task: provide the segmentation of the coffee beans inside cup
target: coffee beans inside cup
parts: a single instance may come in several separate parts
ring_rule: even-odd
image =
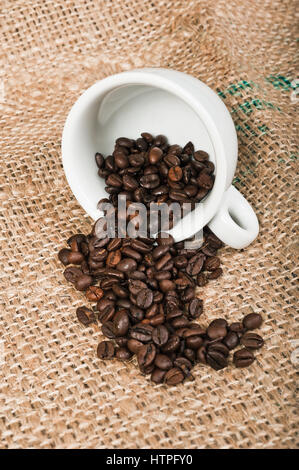
[[[144,204],[147,221],[151,217],[152,203],[170,205],[175,201],[182,212],[186,203],[190,204],[190,211],[212,190],[214,182],[214,166],[206,152],[195,149],[190,141],[183,147],[176,145],[169,145],[165,136],[159,135],[155,137],[145,131],[137,140],[121,137],[116,140],[113,153],[105,158],[101,153],[95,154],[99,177],[105,178],[107,197],[99,202],[99,208],[104,211],[105,216],[95,223],[88,235],[78,233],[69,238],[66,247],[61,249],[58,255],[59,259],[65,267],[64,276],[76,289],[85,293],[86,300],[93,303],[93,308],[82,306],[77,309],[77,319],[85,326],[100,324],[102,333],[107,339],[100,342],[97,349],[98,358],[106,360],[116,359],[126,361],[135,357],[141,373],[150,376],[153,382],[175,385],[192,378],[192,369],[198,363],[207,365],[218,371],[228,366],[230,351],[241,346],[233,355],[233,362],[236,367],[247,367],[255,360],[253,352],[263,346],[263,338],[251,331],[262,324],[261,315],[253,313],[245,316],[242,322],[229,323],[224,319],[216,319],[205,327],[197,323],[203,311],[203,301],[197,296],[208,282],[212,282],[223,274],[218,253],[223,244],[208,228],[204,227],[202,243],[187,249],[184,242],[175,243],[173,237],[163,231],[165,223],[169,229],[176,223],[172,212],[166,220],[160,215],[141,232],[141,226],[136,225],[139,232],[135,238],[129,236],[127,226],[134,219],[136,202]],[[116,232],[112,235],[106,231],[109,217],[113,219]],[[120,209],[118,197],[125,198],[125,206]]]

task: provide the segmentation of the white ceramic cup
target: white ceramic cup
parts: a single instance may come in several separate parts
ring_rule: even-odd
[[[235,173],[238,152],[237,137],[233,121],[226,107],[217,94],[206,85],[194,77],[171,69],[155,68],[144,68],[110,76],[94,84],[81,95],[70,111],[64,127],[62,139],[62,155],[64,170],[71,189],[80,204],[95,221],[103,214],[97,209],[97,204],[100,199],[107,196],[104,180],[98,177],[94,154],[98,151],[106,155],[112,153],[114,141],[121,136],[136,138],[142,132],[166,135],[170,143],[185,145],[190,139],[194,144],[196,149],[207,151],[215,166],[215,182],[213,188],[205,199],[193,213],[183,218],[170,232],[177,241],[188,238],[198,232],[207,224],[216,235],[226,244],[234,248],[244,248],[256,238],[259,228],[257,217],[249,203],[231,184]]]

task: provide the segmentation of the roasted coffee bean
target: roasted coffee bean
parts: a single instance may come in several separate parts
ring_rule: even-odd
[[[220,370],[226,367],[227,365],[227,357],[217,350],[209,349],[206,354],[206,360],[209,365],[214,369],[216,370]]]
[[[136,296],[142,289],[146,289],[147,287],[146,283],[142,281],[138,280],[130,280],[129,283],[129,290],[132,295]]]
[[[168,370],[172,368],[173,367],[173,363],[172,362],[168,356],[164,354],[157,354],[155,358],[155,366],[163,370]]]
[[[142,261],[142,257],[141,253],[140,253],[129,246],[127,246],[122,249],[122,254],[130,258],[132,258],[136,261],[138,262]]]
[[[93,282],[93,278],[89,275],[85,274],[82,273],[82,275],[76,279],[75,284],[76,289],[80,291],[84,291],[88,289],[89,285],[90,287]]]
[[[97,152],[95,155],[95,160],[98,167],[98,168],[102,168],[104,164],[104,158],[102,154]]]
[[[215,279],[219,278],[222,274],[222,268],[217,268],[219,269],[215,269],[215,270],[210,272],[206,274],[207,279]]]
[[[146,189],[153,189],[159,186],[160,184],[160,179],[158,175],[156,174],[148,174],[148,175],[141,177],[139,181],[141,186]]]
[[[158,325],[152,332],[152,337],[153,341],[156,345],[160,347],[166,345],[166,342],[167,344],[169,338],[169,334],[167,329],[165,326],[161,325]]]
[[[207,363],[206,354],[206,350],[205,346],[201,345],[197,351],[197,359],[200,363],[205,364]],[[186,349],[185,352],[186,354]]]
[[[86,326],[90,325],[91,323],[95,323],[96,319],[95,313],[90,309],[86,307],[78,307],[76,311],[77,319],[78,317],[79,322]]]
[[[131,248],[143,254],[149,253],[151,250],[151,246],[148,245],[148,244],[141,240],[135,239],[134,238],[131,242]]]
[[[115,348],[112,342],[110,341],[103,341],[99,343],[97,349],[97,356],[102,359],[112,359],[115,355]]]
[[[110,304],[112,305],[107,305],[103,310],[99,311],[99,319],[102,324],[104,324],[112,320],[114,316],[115,312],[115,309],[114,304]]]
[[[150,343],[151,344],[146,344],[141,346],[138,350],[137,354],[137,358],[138,364],[141,369],[145,369],[153,363],[155,359],[157,350],[154,344]]]
[[[163,383],[166,372],[165,370],[162,370],[156,367],[152,372],[151,377],[151,381],[152,381],[157,384],[159,384]]]
[[[125,137],[121,137],[117,139],[116,138],[116,143],[118,146],[125,147],[130,149],[134,146],[134,142],[132,140]]]
[[[163,153],[163,151],[158,147],[152,147],[149,153],[148,159],[150,164],[155,165],[161,160]]]
[[[168,176],[169,180],[173,182],[177,182],[181,180],[183,175],[182,168],[179,166],[173,166],[169,169],[168,174]]]
[[[124,308],[114,315],[113,319],[113,323],[114,327],[113,330],[115,334],[115,336],[125,336],[129,328],[130,323],[129,322],[129,317]]]
[[[220,264],[220,260],[218,257],[214,256],[207,258],[204,264],[204,268],[209,271],[214,271],[219,268]]]
[[[189,304],[189,306],[188,308],[190,317],[193,319],[199,318],[203,311],[203,302],[202,300],[198,298],[194,298]]]
[[[120,248],[122,244],[122,239],[120,238],[115,238],[111,240],[107,246],[107,250],[110,251],[108,252],[118,250]]]
[[[135,191],[138,187],[138,183],[136,179],[132,176],[127,174],[125,174],[122,179],[122,182],[125,189],[129,191]]]
[[[133,323],[137,323],[141,322],[144,318],[144,311],[136,306],[135,305],[131,305],[130,307],[129,314],[131,321],[133,321]]]
[[[136,297],[136,302],[137,306],[143,309],[146,309],[150,307],[153,302],[153,294],[152,290],[148,289],[149,288],[144,288],[139,291]]]
[[[121,258],[121,251],[119,250],[113,250],[115,251],[111,251],[107,257],[106,261],[106,265],[110,267],[114,267],[118,265],[119,262],[120,264]]]
[[[143,343],[149,343],[152,339],[152,333],[153,329],[154,328],[149,325],[140,325],[140,324],[133,326],[130,330],[130,337],[139,341]]]
[[[166,254],[169,250],[169,246],[167,245],[162,245],[155,247],[152,253],[153,259],[156,260],[160,258]]]
[[[239,337],[245,332],[245,329],[242,323],[240,322],[235,322],[229,325],[229,330],[238,334],[238,338]]]
[[[106,180],[106,184],[110,187],[121,188],[123,184],[123,180],[122,179],[119,175],[115,174],[110,174],[107,178]]]
[[[243,367],[247,367],[253,363],[255,359],[253,353],[249,350],[245,348],[244,348],[235,352],[233,356],[233,361],[236,367],[240,368]]]
[[[153,134],[151,134],[147,132],[142,132],[144,133],[141,133],[142,138],[148,143],[152,143],[154,139],[152,135]]]
[[[79,279],[82,275],[83,274],[81,270],[81,269],[74,267],[67,267],[64,272],[64,275],[65,279],[73,284],[75,284],[78,278]]]
[[[71,254],[71,250],[65,248],[61,250],[60,250],[58,254],[58,257],[61,262],[66,266],[69,264],[71,264],[71,261],[69,259],[69,255]]]
[[[95,302],[99,301],[103,296],[104,294],[103,290],[99,287],[95,286],[90,286],[86,291],[85,295],[88,300]]]
[[[116,268],[117,270],[122,272],[127,273],[131,271],[135,271],[137,267],[137,264],[135,260],[131,258],[124,258],[117,264]]]
[[[121,169],[127,168],[129,164],[129,161],[127,155],[122,151],[115,151],[114,154],[114,160],[117,167]]]
[[[201,254],[197,254],[190,259],[186,270],[187,274],[194,276],[198,275],[202,269],[205,261],[205,255]]]
[[[262,322],[262,318],[260,314],[252,313],[247,315],[246,315],[243,320],[243,325],[246,330],[250,330],[255,329],[261,326]]]
[[[204,162],[209,159],[209,154],[207,152],[203,151],[197,151],[195,152],[194,153],[194,157],[196,161]]]
[[[184,377],[188,377],[192,368],[192,362],[187,359],[188,358],[182,357],[177,357],[174,362],[174,366],[180,368],[184,375]]]
[[[164,293],[173,290],[176,288],[176,284],[173,281],[165,279],[166,280],[162,280],[159,282],[160,290]]]
[[[176,367],[171,369],[165,374],[164,380],[167,385],[176,385],[183,382],[184,380],[184,375],[181,369]]]
[[[262,347],[264,343],[264,342],[263,338],[259,335],[255,333],[247,332],[242,337],[240,341],[240,343],[244,346],[249,349],[258,349]]]
[[[167,342],[162,348],[163,353],[168,353],[176,351],[179,348],[180,344],[180,339],[178,335],[172,335]]]
[[[126,299],[129,295],[129,294],[128,290],[124,287],[119,285],[118,282],[119,281],[115,281],[118,283],[112,285],[112,289],[115,294],[118,298]]]
[[[125,347],[118,347],[120,348],[116,348],[115,353],[115,357],[120,360],[125,361],[131,359],[132,355],[132,353]]]
[[[159,270],[166,269],[166,267],[167,263],[171,260],[171,256],[169,252],[165,254],[165,255],[158,259],[159,260],[155,263],[155,267],[159,272]]]
[[[212,321],[209,326],[207,330],[207,335],[208,335],[210,339],[214,340],[215,339],[222,339],[226,336],[227,332],[227,323],[225,320],[221,319],[217,319],[213,321]]]
[[[102,332],[104,336],[109,338],[110,339],[114,339],[116,336],[114,330],[114,326],[112,322],[113,321],[108,321],[102,325]]]
[[[239,343],[239,337],[237,333],[233,331],[229,331],[223,340],[223,342],[228,348],[230,350],[234,349]]]
[[[137,340],[133,339],[129,339],[127,343],[127,347],[133,354],[137,354],[139,349],[143,344],[143,343]]]

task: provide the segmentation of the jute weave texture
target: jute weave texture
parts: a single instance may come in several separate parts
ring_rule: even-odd
[[[295,387],[296,357],[295,326],[296,276],[296,139],[296,44],[295,1],[285,0],[172,0],[39,0],[2,0],[0,10],[0,95],[1,163],[0,186],[1,215],[0,411],[1,448],[292,448],[297,447]],[[259,237],[249,248],[239,251],[228,248],[222,250],[224,276],[199,292],[205,303],[202,325],[219,316],[235,322],[251,311],[261,313],[264,320],[261,332],[266,341],[254,364],[244,371],[230,367],[220,372],[201,366],[195,367],[195,381],[176,387],[154,386],[137,372],[134,364],[104,363],[96,358],[95,349],[102,334],[80,326],[75,317],[75,309],[84,302],[83,296],[66,284],[55,253],[76,230],[88,233],[91,222],[75,200],[66,182],[61,163],[61,134],[68,111],[81,92],[96,81],[113,73],[144,66],[168,67],[189,73],[205,82],[219,94],[232,114],[239,138],[239,162],[234,183],[248,199],[258,213],[261,229]]]

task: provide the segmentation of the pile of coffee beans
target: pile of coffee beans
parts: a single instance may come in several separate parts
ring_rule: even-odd
[[[87,326],[100,322],[103,336],[109,339],[98,344],[97,355],[102,359],[130,360],[135,354],[141,373],[150,374],[153,382],[175,385],[193,377],[191,371],[196,363],[206,364],[219,371],[228,365],[229,352],[240,345],[244,347],[233,354],[233,362],[236,367],[246,367],[254,362],[253,351],[263,346],[263,338],[251,331],[262,324],[261,316],[254,313],[245,316],[242,322],[236,322],[229,325],[225,319],[214,319],[206,329],[195,322],[203,312],[203,301],[196,296],[196,286],[202,287],[223,273],[217,252],[223,243],[205,226],[203,244],[198,248],[186,249],[183,242],[175,243],[171,235],[161,232],[154,238],[148,233],[138,238],[101,236],[96,229],[96,223],[89,234],[75,234],[67,242],[68,246],[59,252],[59,259],[66,267],[63,275],[77,290],[85,292],[86,299],[95,304],[93,308],[82,306],[77,309],[78,321]],[[142,133],[138,140],[117,138],[113,154],[105,158],[99,152],[95,155],[99,176],[105,179],[108,198],[100,201],[100,209],[107,201],[113,205],[114,211],[118,215],[118,195],[126,195],[127,207],[136,202],[143,202],[148,209],[151,203],[190,202],[194,204],[204,198],[213,187],[214,179],[214,166],[208,159],[208,154],[203,151],[195,151],[191,141],[184,147],[169,144],[162,134],[154,138],[150,133]],[[124,216],[127,222],[131,217],[125,213]]]

